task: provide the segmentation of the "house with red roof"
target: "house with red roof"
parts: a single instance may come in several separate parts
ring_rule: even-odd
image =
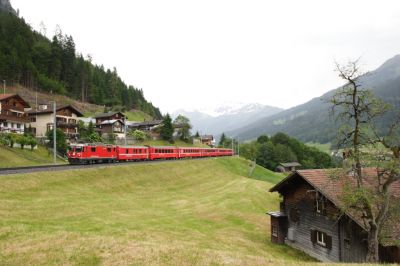
[[[334,178],[334,170],[321,169],[319,170],[298,170],[292,173],[270,189],[270,192],[278,192],[282,198],[279,211],[268,212],[271,218],[271,241],[280,244],[286,244],[302,251],[323,262],[364,262],[367,254],[367,226],[363,219],[363,215],[352,210],[345,212],[342,197],[345,186],[349,187],[356,186],[356,180],[351,173],[342,174],[340,178]],[[379,256],[382,262],[400,262],[400,222],[398,217],[392,218],[389,213],[384,230],[389,232],[380,238]],[[373,187],[377,181],[377,169],[373,168],[363,169],[366,185]],[[390,188],[393,196],[393,202],[400,203],[400,181],[392,183]]]

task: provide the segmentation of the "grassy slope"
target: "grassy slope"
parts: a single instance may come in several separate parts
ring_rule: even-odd
[[[14,167],[25,166],[29,166],[44,165],[53,163],[53,155],[48,153],[47,149],[41,146],[34,150],[26,149],[22,150],[19,148],[12,148],[8,147],[0,146],[0,168]],[[58,159],[58,163],[65,163],[65,161]]]
[[[328,154],[331,154],[331,148],[332,148],[330,143],[323,144],[319,143],[310,142],[306,143],[306,145],[317,148],[319,150]]]
[[[34,173],[27,175],[0,176],[0,248],[0,260],[5,264],[19,265],[36,264],[80,264],[84,265],[111,264],[203,265],[238,264],[252,265],[279,264],[310,262],[310,258],[297,251],[285,246],[271,244],[269,236],[269,218],[264,212],[278,209],[278,196],[267,192],[270,183],[245,177],[249,169],[249,162],[239,158],[220,158],[194,161],[181,161],[157,164],[126,166],[47,173]],[[273,174],[260,168],[254,172],[254,178],[263,179]],[[280,177],[275,175],[269,178],[275,180]]]

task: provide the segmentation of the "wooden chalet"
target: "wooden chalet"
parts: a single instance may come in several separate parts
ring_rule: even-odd
[[[125,138],[125,130],[126,116],[121,112],[107,112],[109,113],[104,113],[97,115],[94,117],[96,121],[95,128],[96,132],[98,132],[100,136],[103,136],[108,134],[112,134],[116,135],[117,138]]]
[[[276,172],[291,172],[295,171],[301,167],[301,164],[297,162],[290,162],[288,163],[280,163],[276,168]]]
[[[70,139],[76,139],[78,136],[78,117],[83,117],[83,115],[78,109],[71,105],[67,105],[65,106],[61,106],[56,109],[56,127],[62,130],[66,135]],[[54,114],[51,105],[41,104],[38,110],[33,110],[26,112],[29,116],[30,120],[30,127],[33,133],[38,137],[45,137],[47,132],[53,129],[54,123]]]
[[[215,144],[213,135],[202,135],[201,137],[200,135],[201,143],[204,144],[205,144],[211,147],[215,145],[213,144]]]
[[[331,178],[329,170],[297,170],[270,189],[270,192],[278,192],[282,197],[279,211],[267,213],[271,216],[271,241],[275,243],[286,244],[300,250],[321,261],[328,262],[364,262],[367,254],[367,234],[363,220],[362,215],[353,211],[343,214],[340,210],[344,184],[355,186],[357,180],[350,174],[340,178]],[[380,247],[379,251],[382,262],[400,262],[400,221],[390,217],[385,225],[390,233],[380,241]],[[369,168],[363,170],[368,182],[372,182],[377,179],[376,169]],[[391,188],[396,201],[400,199],[400,181],[392,184]]]
[[[26,112],[31,106],[17,94],[2,94],[0,97],[0,132],[24,134],[25,124],[29,122]]]
[[[152,139],[159,139],[160,137],[159,129],[163,124],[163,120],[151,120],[153,121],[148,121],[133,123],[128,126],[129,128],[129,130],[140,130],[144,132],[149,134]]]
[[[98,125],[105,121],[110,120],[119,120],[125,123],[126,117],[122,112],[107,112],[109,113],[104,113],[97,115],[94,117],[96,120],[96,125]]]

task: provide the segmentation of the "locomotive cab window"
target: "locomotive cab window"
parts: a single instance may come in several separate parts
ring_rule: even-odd
[[[83,147],[75,147],[75,152],[82,152],[83,151]]]

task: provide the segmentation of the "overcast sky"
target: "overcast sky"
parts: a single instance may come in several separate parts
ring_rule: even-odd
[[[11,0],[13,7],[20,10],[20,15],[38,31],[42,22],[46,25],[48,38],[53,35],[57,24],[61,27],[63,33],[74,36],[77,51],[85,55],[90,54],[95,62],[109,68],[115,67],[125,83],[144,89],[145,97],[166,113],[182,108],[191,109],[215,106],[227,102],[260,103],[285,108],[294,107],[342,84],[334,71],[334,60],[341,61],[362,56],[364,70],[374,70],[386,60],[400,52],[400,1],[337,0],[333,1],[297,1],[235,0],[217,1],[161,0],[131,1],[115,0],[111,1],[99,0]]]

